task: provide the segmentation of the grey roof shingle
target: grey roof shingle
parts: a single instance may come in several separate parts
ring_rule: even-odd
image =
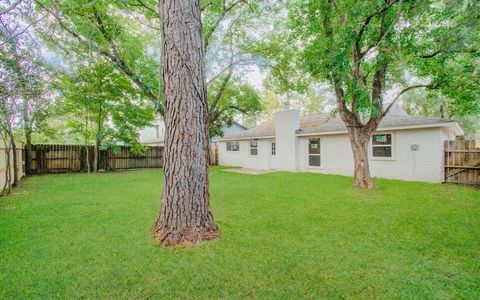
[[[314,114],[301,117],[299,134],[342,132],[346,132],[346,127],[340,117],[333,117],[328,114]],[[388,115],[383,118],[379,126],[379,129],[402,127],[409,127],[431,125],[433,127],[437,124],[445,123],[454,121],[442,119],[412,116],[392,116]],[[273,137],[275,134],[275,125],[274,121],[267,121],[267,122],[235,135],[225,136],[224,139],[241,138],[252,138]]]

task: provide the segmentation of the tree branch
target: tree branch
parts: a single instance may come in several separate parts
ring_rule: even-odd
[[[226,0],[223,0],[223,7],[222,12],[219,17],[215,22],[211,29],[205,34],[204,41],[204,45],[205,49],[207,49],[213,34],[224,19],[229,11],[230,11],[236,6],[241,3],[245,3],[249,5],[249,3],[245,0],[238,0],[234,1],[231,5],[227,6],[226,4]]]
[[[6,14],[16,8],[22,1],[23,0],[17,0],[17,1],[13,3],[8,7],[2,11],[0,11],[0,16]]]
[[[439,49],[429,54],[421,55],[420,58],[428,59],[431,58],[435,57],[442,54],[449,55],[447,54],[464,53],[478,54],[480,53],[478,50],[474,49],[470,49],[454,50],[447,50]]]
[[[147,5],[141,0],[135,0],[138,2],[136,3],[128,3],[128,5],[136,7],[142,7],[144,8],[148,11],[152,13],[158,18],[160,18],[160,15],[158,11],[157,11],[153,8]]]
[[[232,67],[229,71],[229,72],[222,82],[221,86],[209,108],[210,116],[210,122],[211,122],[215,121],[218,116],[218,115],[215,110],[217,106],[223,95],[227,85],[233,73],[233,69]]]
[[[341,119],[344,121],[347,126],[351,126],[357,123],[358,119],[353,113],[353,112],[349,110],[345,102],[344,95],[344,91],[340,84],[340,79],[337,73],[333,67],[331,74],[331,79],[334,87],[336,98],[337,107],[340,114]],[[334,39],[333,34],[333,30],[330,19],[326,13],[323,14],[322,26],[326,36],[333,42]],[[335,3],[331,0],[328,2],[332,5],[332,9],[335,9]]]
[[[384,32],[380,34],[376,40],[372,45],[368,46],[366,50],[360,53],[359,63],[369,52],[369,51],[378,46],[382,41],[391,31],[394,27],[395,21],[392,21],[390,25],[386,28]],[[401,12],[401,5],[403,1],[404,0],[399,0],[398,2],[399,4],[398,11],[396,19],[397,20],[399,19]],[[398,1],[393,1],[396,2]],[[360,47],[359,50],[360,52]]]
[[[248,111],[245,110],[239,107],[234,105],[230,105],[229,108],[236,110],[244,114],[248,114]]]
[[[382,114],[382,118],[388,113],[391,108],[402,95],[406,92],[413,89],[420,88],[435,88],[434,86],[430,84],[427,85],[421,84],[417,85],[415,85],[405,88],[394,97],[391,102]]]
[[[26,32],[30,27],[36,24],[42,20],[46,17],[48,16],[46,15],[45,15],[29,24],[23,29],[19,32],[14,34],[14,35],[10,37],[4,42],[0,45],[0,47],[2,47],[12,40]]]
[[[383,13],[387,10],[399,0],[390,0],[387,4],[386,6],[385,6],[380,10],[371,14],[368,16],[367,17],[360,28],[359,33],[358,31],[357,37],[355,41],[356,44],[359,44],[366,29],[366,28],[374,17],[379,15]]]
[[[225,72],[229,70],[235,66],[240,64],[242,63],[247,63],[251,61],[248,59],[241,59],[239,60],[238,60],[231,62],[219,72],[206,82],[207,86],[213,82]],[[244,64],[246,65],[248,64]]]
[[[112,62],[141,89],[145,96],[151,100],[156,105],[158,101],[158,99],[153,93],[151,89],[129,68],[124,60],[120,56],[112,37],[108,33],[105,28],[101,17],[97,10],[93,6],[93,9],[97,27],[102,35],[113,49],[113,55],[97,46],[94,46],[95,50],[100,54]],[[36,3],[56,19],[61,28],[71,35],[81,43],[88,43],[85,38],[67,26],[60,16],[49,9],[39,1],[35,0]],[[162,106],[158,105],[158,112],[163,116],[164,111]]]

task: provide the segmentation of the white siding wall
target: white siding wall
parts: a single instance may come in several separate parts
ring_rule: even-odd
[[[300,170],[305,171],[320,172],[324,173],[346,175],[351,176],[353,173],[353,158],[351,150],[350,142],[346,134],[336,135],[320,136],[320,153],[321,167],[310,167],[308,164],[308,138],[301,137],[299,140],[300,145],[299,158]]]
[[[393,134],[393,158],[387,159],[371,158],[371,145],[369,145],[371,175],[376,177],[414,181],[443,182],[443,144],[445,140],[455,139],[453,132],[439,128],[427,128],[384,132]],[[321,158],[321,167],[308,167],[308,137],[300,137],[296,139],[298,155],[286,158],[291,160],[290,165],[297,165],[297,170],[309,172],[315,172],[353,176],[353,158],[349,139],[346,134],[320,136]],[[258,156],[250,156],[250,141],[240,141],[240,152],[226,152],[226,142],[219,142],[219,165],[235,166],[256,169],[273,169],[284,170],[284,168],[278,168],[279,161],[282,150],[277,140],[277,156],[271,156],[271,140],[258,140],[259,151]],[[419,151],[411,151],[411,144],[419,145]]]
[[[376,177],[415,181],[438,182],[443,182],[443,142],[447,137],[440,128],[433,128],[429,129],[418,129],[412,130],[392,131],[393,137],[393,158],[387,159],[371,158],[371,145],[369,145],[370,161],[370,171],[372,176]],[[308,171],[351,176],[353,173],[353,158],[349,140],[347,135],[333,135],[321,136],[321,162],[322,166],[319,168],[313,168],[308,166],[308,138],[300,138],[301,160],[300,164],[302,170]],[[413,144],[419,144],[419,151],[412,151],[410,147]]]
[[[164,140],[165,129],[165,125],[163,119],[161,118],[156,118],[152,123],[153,126],[146,127],[140,130],[139,136],[140,140],[141,143],[145,144],[149,144],[156,145],[163,144]],[[158,125],[158,129],[157,131],[157,127]]]
[[[258,142],[258,156],[250,155],[250,140],[246,140],[240,141],[240,147],[239,151],[226,151],[226,142],[219,142],[219,147],[218,151],[219,155],[219,164],[229,166],[235,166],[254,169],[271,169],[271,140],[260,139],[256,142]]]

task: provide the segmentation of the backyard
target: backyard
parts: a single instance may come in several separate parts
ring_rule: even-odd
[[[18,298],[199,298],[208,299],[225,298],[246,299],[317,298],[480,298],[480,194],[478,190],[462,186],[381,180],[377,190],[360,190],[353,188],[350,177],[314,174],[276,173],[251,175],[226,172],[218,167],[210,170],[211,203],[215,219],[221,230],[221,239],[186,249],[166,249],[159,247],[151,237],[151,228],[157,216],[160,203],[162,173],[160,169],[112,173],[38,176],[25,179],[12,195],[0,200],[0,299]]]

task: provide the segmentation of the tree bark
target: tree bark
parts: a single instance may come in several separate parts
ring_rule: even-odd
[[[31,137],[32,131],[30,127],[27,127],[25,131],[25,173],[28,175],[32,175],[32,170],[31,172],[32,164],[32,146]]]
[[[10,160],[11,149],[7,140],[8,140],[7,135],[6,133],[0,132],[0,136],[2,139],[3,143],[5,147],[5,181],[1,191],[0,192],[0,196],[5,196],[9,194],[10,193],[11,181],[11,169]]]
[[[29,99],[28,97],[24,97],[22,105],[23,105],[22,112],[23,122],[23,126],[25,138],[25,174],[28,175],[32,175],[31,169],[32,161],[31,134],[32,136],[32,123],[30,119],[29,112]]]
[[[12,153],[13,173],[13,182],[12,186],[17,186],[19,182],[18,171],[18,161],[17,148],[13,133],[13,129],[12,128],[8,128],[9,132],[8,133],[10,141]]]
[[[370,176],[368,154],[368,147],[371,135],[367,132],[365,127],[355,128],[349,128],[349,136],[351,144],[353,154],[354,162],[354,172],[353,176],[354,180],[353,185],[359,188],[375,188],[374,182]]]
[[[382,116],[372,116],[367,125],[362,124],[357,116],[347,108],[344,98],[344,91],[339,85],[339,80],[337,76],[333,76],[332,80],[335,90],[337,106],[341,118],[347,128],[354,161],[353,186],[360,188],[376,188],[373,180],[370,176],[368,154],[368,146],[371,136],[378,126],[381,120]],[[379,109],[383,109],[380,106]]]
[[[208,112],[204,64],[204,50],[202,36],[201,14],[199,0],[166,0],[162,2],[163,52],[162,63],[165,93],[165,114],[166,136],[164,158],[164,172],[163,197],[159,216],[154,228],[154,237],[164,246],[173,246],[186,247],[201,241],[216,239],[220,234],[210,209],[208,185],[208,163],[207,159],[208,145]]]

